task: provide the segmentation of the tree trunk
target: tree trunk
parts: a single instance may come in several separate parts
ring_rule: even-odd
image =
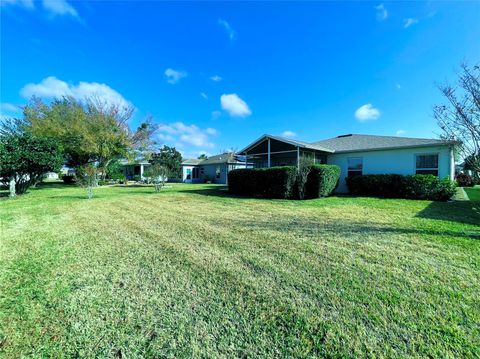
[[[13,198],[14,197],[16,196],[16,192],[15,187],[16,186],[15,177],[13,176],[10,177],[9,188],[9,197]]]

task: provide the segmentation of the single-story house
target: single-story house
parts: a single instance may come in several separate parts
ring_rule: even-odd
[[[145,176],[144,174],[147,167],[151,165],[148,161],[142,160],[134,161],[130,161],[126,159],[121,159],[120,163],[123,167],[123,172],[127,180],[144,180]]]
[[[453,180],[455,173],[454,153],[453,148],[456,142],[436,139],[429,139],[370,135],[349,134],[314,142],[305,142],[277,136],[267,135],[262,136],[240,151],[238,153],[256,168],[290,165],[298,165],[301,157],[309,155],[318,164],[329,164],[338,165],[341,170],[340,182],[336,192],[348,192],[345,178],[351,176],[365,174],[399,174],[403,175],[422,174],[431,174],[441,177],[447,177]]]
[[[212,156],[206,159],[187,159],[182,162],[182,181],[186,183],[203,183],[209,181],[212,183],[224,184],[228,184],[228,173],[234,169],[252,167],[252,164],[247,164],[244,157],[230,152]]]

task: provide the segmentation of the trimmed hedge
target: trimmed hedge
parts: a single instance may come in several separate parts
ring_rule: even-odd
[[[298,198],[298,193],[296,183],[297,168],[293,166],[283,166],[261,169],[238,169],[230,171],[228,176],[229,192],[238,195],[271,198]],[[306,188],[306,198],[317,198],[321,196],[328,196],[337,186],[340,175],[340,169],[338,166],[326,165],[317,165],[312,167],[307,179]]]
[[[405,176],[393,174],[379,174],[377,175],[364,175],[351,177],[346,179],[349,190],[351,194],[390,198],[425,199],[436,201],[447,201],[456,193],[456,183],[447,178],[441,179],[432,175],[413,175]]]
[[[234,194],[249,196],[254,196],[270,198],[291,198],[295,181],[296,168],[292,166],[284,166],[282,167],[276,167],[261,169],[238,169],[230,171],[228,175],[229,191]]]
[[[341,171],[339,166],[333,165],[313,165],[309,174],[306,185],[306,197],[309,198],[327,197],[332,193],[337,186],[339,181]]]

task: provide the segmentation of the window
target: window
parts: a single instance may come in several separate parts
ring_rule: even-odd
[[[215,172],[216,174],[216,178],[219,179],[220,177],[221,169],[220,171],[220,166],[216,166],[216,170]]]
[[[438,154],[419,154],[421,155],[416,155],[416,169],[415,173],[418,174],[431,174],[437,176],[438,176]]]
[[[194,167],[192,171],[192,179],[198,179],[198,173],[199,171],[197,167]]]
[[[350,157],[352,158],[347,158],[348,162],[348,172],[347,176],[350,177],[356,176],[358,175],[362,175],[363,171],[363,158],[359,157]]]

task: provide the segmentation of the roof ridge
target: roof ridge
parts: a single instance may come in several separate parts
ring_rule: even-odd
[[[310,144],[314,144],[320,142],[337,139],[344,138],[350,138],[355,136],[374,137],[392,138],[401,139],[418,140],[441,141],[445,141],[444,139],[438,138],[415,137],[400,136],[388,135],[379,135],[365,134],[361,134],[355,133],[357,134],[351,134],[341,135],[324,139],[316,141],[310,142]]]

